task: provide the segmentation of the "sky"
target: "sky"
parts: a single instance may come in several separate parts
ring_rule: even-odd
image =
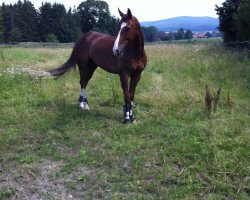
[[[221,6],[221,4],[226,0],[105,0],[109,5],[110,11],[113,16],[119,17],[118,10],[117,12],[118,6],[124,13],[127,11],[127,7],[131,9],[133,15],[137,17],[139,21],[152,21],[170,18],[180,16],[206,16],[217,17],[215,10],[215,5]],[[34,5],[37,9],[41,6],[42,2],[46,2],[55,3],[53,2],[64,4],[67,9],[75,5],[76,7],[84,0],[76,0],[72,1],[68,0],[30,0]],[[5,1],[6,4],[15,3],[18,1],[16,0],[0,0],[0,4]]]

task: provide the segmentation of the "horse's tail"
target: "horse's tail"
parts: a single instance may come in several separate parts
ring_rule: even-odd
[[[60,77],[67,72],[69,72],[72,68],[76,66],[76,62],[74,56],[74,51],[73,51],[69,59],[62,65],[57,68],[47,71],[52,75],[56,77],[54,78],[58,78]]]

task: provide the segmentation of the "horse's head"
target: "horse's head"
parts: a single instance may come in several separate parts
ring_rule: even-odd
[[[115,41],[113,48],[113,52],[115,56],[119,56],[123,55],[125,47],[129,44],[129,42],[133,41],[138,34],[138,26],[139,22],[138,21],[132,14],[130,9],[127,10],[127,14],[122,13],[119,9],[118,9],[121,19],[118,26],[119,28],[119,32]]]

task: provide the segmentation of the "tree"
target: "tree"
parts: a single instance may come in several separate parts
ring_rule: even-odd
[[[174,40],[175,38],[175,37],[173,32],[169,32],[167,35],[168,40]]]
[[[52,22],[53,32],[57,37],[60,42],[68,42],[68,40],[70,33],[70,28],[67,19],[67,13],[64,5],[62,4],[54,3],[52,7]]]
[[[73,42],[77,40],[80,36],[82,34],[80,24],[80,18],[75,8],[72,11],[71,7],[68,11],[67,16],[67,21],[69,33],[68,38],[68,42]]]
[[[248,0],[242,0],[239,6],[238,11],[238,15],[236,15],[235,20],[236,20],[237,32],[237,40],[243,41],[246,40],[250,40],[250,1]]]
[[[87,0],[83,2],[78,6],[78,12],[81,18],[80,17],[81,29],[83,33],[85,33],[97,26],[96,25],[101,15],[103,16],[105,12],[109,12],[108,4],[107,3],[103,1]],[[101,27],[98,28],[101,29]]]
[[[23,36],[21,32],[18,28],[15,27],[11,30],[9,40],[8,42],[18,42],[22,41]]]
[[[38,23],[37,13],[32,3],[26,0],[25,0],[22,2],[19,0],[14,6],[14,22],[15,34],[17,30],[18,31],[19,31],[21,35],[20,41],[38,41],[40,40],[39,36]]]
[[[107,33],[114,36],[118,34],[118,31],[117,26],[120,20],[119,19],[114,17],[115,16],[111,16],[108,20],[106,24],[106,27]]]
[[[208,38],[211,38],[212,36],[213,35],[209,32],[208,32],[204,35]]]
[[[57,36],[54,34],[49,34],[46,38],[46,42],[58,42]]]
[[[223,36],[222,32],[216,31],[212,31],[211,36],[212,37],[223,37]]]
[[[53,12],[51,4],[46,2],[47,3],[42,3],[41,7],[39,9],[40,12],[39,13],[38,20],[39,18],[39,28],[41,40],[44,42],[46,41],[46,37],[50,34],[52,34],[54,33],[53,26],[52,12]]]
[[[162,31],[161,30],[158,34],[158,39],[159,37],[161,41],[165,41],[169,40],[166,33]]]
[[[2,11],[3,37],[5,42],[14,41],[12,42],[31,41],[39,41],[38,22],[37,17],[37,13],[35,9],[33,4],[27,0],[24,0],[23,2],[19,0],[16,4],[12,5],[6,5],[3,3],[1,7]]]
[[[59,41],[62,42],[71,42],[72,40],[72,35],[71,31],[72,25],[76,25],[76,24],[73,17],[72,18],[72,13],[67,13],[64,5],[55,3],[52,5],[49,3],[45,3],[40,7],[39,22],[40,32],[42,41],[46,42],[49,35],[54,34]]]
[[[2,8],[1,6],[2,11],[3,23],[3,38],[4,42],[9,42],[11,34],[11,32],[14,26],[14,12],[13,7],[10,3],[10,5],[5,5],[5,3],[2,3]]]
[[[185,39],[185,32],[183,28],[180,28],[177,33],[176,35],[176,39],[179,40]]]
[[[248,0],[227,0],[222,4],[221,8],[216,5],[216,11],[219,16],[219,29],[224,35],[224,40],[225,42],[238,41],[250,40],[250,33],[249,35],[250,29],[250,1]]]
[[[117,35],[117,26],[116,26],[119,22],[119,20],[113,17],[111,17],[109,12],[101,12],[94,28],[94,30],[112,35]]]
[[[83,2],[78,6],[78,11],[80,18],[80,23],[82,32],[85,33],[89,31],[90,30],[96,30],[102,32],[111,34],[115,34],[116,32],[116,25],[118,21],[118,20],[113,17],[111,17],[108,4],[104,1],[98,0],[99,1],[93,0],[87,0]]]
[[[34,5],[28,0],[19,0],[13,5],[6,5],[3,2],[0,8],[0,43],[3,39],[4,42],[40,41],[47,42],[48,36],[53,35],[61,42],[72,42],[77,40],[83,31],[84,33],[90,30],[96,30],[113,35],[117,35],[117,25],[119,20],[110,15],[109,6],[105,1],[97,0],[87,0],[81,3],[78,8],[66,10],[63,4],[54,3],[53,5],[47,2],[42,4],[39,10],[35,10]]]
[[[237,39],[237,23],[234,16],[238,14],[238,10],[240,3],[241,0],[226,0],[222,5],[222,7],[218,7],[216,4],[216,11],[219,16],[219,25],[218,29],[222,32],[224,33],[224,40],[225,42],[236,41]]]
[[[185,39],[191,40],[193,38],[193,34],[191,30],[187,30],[185,34]]]
[[[157,28],[153,26],[148,26],[150,27],[142,27],[142,31],[143,30],[146,42],[152,42],[156,40],[158,32]]]
[[[3,41],[4,28],[3,23],[3,19],[2,10],[0,6],[0,43],[4,42]]]

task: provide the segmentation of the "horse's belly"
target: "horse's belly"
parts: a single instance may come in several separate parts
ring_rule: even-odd
[[[118,74],[119,72],[118,66],[117,63],[116,58],[113,54],[108,52],[108,50],[104,51],[100,51],[100,48],[98,52],[97,50],[97,53],[93,54],[90,55],[90,57],[96,65],[97,65],[104,70],[109,72],[112,73]]]
[[[100,68],[108,72],[116,74],[119,74],[118,66],[110,63],[99,63],[101,64],[97,64]]]

